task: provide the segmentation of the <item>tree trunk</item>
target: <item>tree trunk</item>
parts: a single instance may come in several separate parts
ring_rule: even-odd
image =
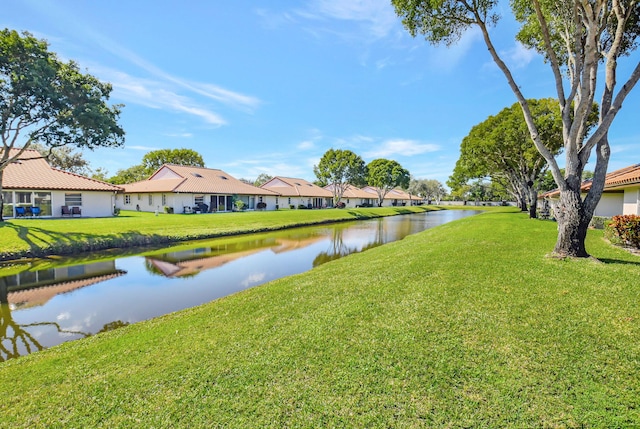
[[[537,198],[536,200],[532,200],[532,202],[529,207],[529,217],[532,219],[536,219],[537,217]]]
[[[2,186],[3,176],[4,170],[0,170],[0,222],[4,221],[3,217],[4,205],[4,199],[2,191]]]
[[[579,190],[578,191],[567,189],[560,192],[560,199],[555,208],[555,214],[558,225],[558,237],[553,253],[559,257],[587,257],[589,256],[584,245],[588,227],[591,217],[585,213]]]
[[[529,188],[529,198],[530,202],[529,207],[529,216],[532,220],[537,218],[537,201],[538,193],[536,189],[536,188],[531,185]]]

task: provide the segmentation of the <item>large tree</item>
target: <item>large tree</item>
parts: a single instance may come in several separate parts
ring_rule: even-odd
[[[162,149],[148,152],[143,157],[141,164],[118,170],[114,176],[109,179],[109,182],[115,184],[125,184],[145,180],[164,164],[170,164],[190,166],[201,167],[205,166],[203,158],[198,152],[191,149],[186,149]]]
[[[45,157],[50,165],[58,169],[85,176],[91,174],[91,170],[89,166],[89,162],[85,159],[82,152],[76,151],[73,147],[67,146],[56,148],[47,148],[37,143],[32,143],[30,147],[31,149],[36,150],[44,157]]]
[[[409,171],[405,169],[395,160],[381,159],[376,159],[367,164],[367,184],[375,188],[378,198],[378,206],[382,206],[384,198],[389,191],[397,187],[407,189],[409,185],[410,179]]]
[[[23,154],[32,144],[37,143],[47,149],[67,146],[79,148],[116,147],[124,144],[124,131],[118,124],[121,105],[109,106],[107,102],[112,88],[89,74],[82,74],[75,62],[61,62],[54,53],[50,52],[46,41],[37,39],[27,32],[20,34],[13,30],[5,29],[0,32],[0,133],[3,145],[0,149],[0,190],[4,169]],[[3,200],[0,192],[0,218],[1,222]]]
[[[411,35],[423,34],[428,42],[451,44],[456,42],[466,30],[474,26],[480,30],[491,57],[503,73],[523,112],[533,144],[546,160],[560,192],[560,198],[555,210],[558,226],[558,237],[553,253],[558,256],[587,257],[585,242],[587,228],[602,194],[610,153],[608,131],[624,100],[640,78],[640,62],[632,61],[633,70],[622,86],[618,86],[617,66],[619,58],[635,51],[640,30],[640,4],[636,1],[608,0],[511,0],[511,9],[522,26],[516,37],[524,45],[539,52],[549,64],[554,81],[563,124],[563,139],[565,171],[563,175],[553,154],[548,148],[536,124],[528,102],[510,70],[495,48],[489,29],[498,23],[500,16],[494,11],[498,8],[499,0],[391,0],[396,12]],[[592,185],[586,197],[582,199],[580,188],[582,172],[595,148],[596,162]],[[599,93],[600,114],[597,127],[591,133],[587,133],[587,126],[593,103]],[[604,71],[599,70],[604,63]]]
[[[429,201],[434,200],[439,204],[441,198],[447,195],[447,192],[443,184],[437,180],[433,179],[411,179],[409,184],[408,191],[410,194],[418,196]]]
[[[143,165],[139,164],[128,168],[124,169],[117,170],[115,175],[108,179],[108,182],[118,185],[132,183],[148,179],[149,175],[148,171]]]
[[[142,164],[150,174],[154,172],[164,164],[172,164],[188,166],[204,167],[205,165],[203,158],[198,152],[191,149],[182,148],[180,149],[162,149],[149,152],[145,154],[142,160]]]
[[[273,178],[274,177],[266,173],[260,173],[253,183],[249,183],[257,187],[259,187]]]
[[[349,150],[333,149],[329,149],[322,157],[318,165],[314,167],[314,172],[318,180],[319,186],[325,186],[330,185],[333,195],[333,200],[334,206],[341,201],[343,195],[348,185],[359,186],[365,182],[366,172],[366,167],[364,162],[361,157]]]
[[[532,144],[522,111],[518,103],[504,109],[497,114],[474,126],[462,142],[460,149],[460,156],[447,185],[454,189],[466,184],[469,180],[489,177],[492,182],[503,185],[516,200],[523,211],[529,209],[531,218],[536,216],[537,189],[547,168],[547,162],[537,149]],[[562,148],[562,120],[556,100],[548,98],[539,100],[527,100],[535,122],[548,151],[556,156]]]

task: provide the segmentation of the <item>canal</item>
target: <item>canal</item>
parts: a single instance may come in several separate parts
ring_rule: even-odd
[[[326,262],[397,240],[432,227],[478,213],[470,210],[446,210],[433,212],[387,217],[370,220],[291,229],[273,232],[182,243],[159,249],[142,249],[133,256],[130,251],[102,252],[65,258],[51,258],[26,266],[23,271],[3,276],[0,268],[0,361],[15,358],[59,344],[201,304],[283,277],[307,271]]]

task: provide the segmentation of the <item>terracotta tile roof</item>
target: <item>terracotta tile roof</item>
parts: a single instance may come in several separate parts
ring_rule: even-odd
[[[372,194],[352,185],[347,185],[347,186],[343,195],[343,198],[354,198],[367,199],[376,198]],[[323,188],[331,192],[333,191],[333,185],[328,185]]]
[[[636,185],[640,185],[640,164],[635,164],[612,172],[607,174],[605,182],[604,191],[621,189],[625,187]],[[550,197],[555,197],[559,195],[559,189],[554,189],[556,190],[549,191],[540,195],[539,198]],[[590,189],[592,182],[591,180],[585,180],[581,185],[581,191],[586,192]]]
[[[282,196],[290,197],[293,196],[307,197],[324,198],[332,198],[332,193],[331,192],[303,179],[278,176],[276,176],[261,186],[263,189],[267,189],[275,192]]]
[[[631,166],[611,172],[607,176],[605,185],[605,189],[610,188],[616,187],[620,187],[625,185],[629,185],[640,184],[640,164],[636,164]]]
[[[127,273],[121,269],[114,272],[91,277],[84,279],[66,281],[14,291],[8,291],[8,302],[18,307],[30,307],[42,305],[55,296],[121,276]]]
[[[3,189],[58,190],[108,191],[113,192],[121,191],[120,187],[107,183],[57,169],[50,166],[44,158],[34,159],[41,155],[35,150],[26,150],[20,157],[18,161],[8,164],[4,170],[2,183]],[[13,153],[17,153],[18,149],[12,149]]]
[[[420,200],[420,198],[416,196],[410,195],[404,191],[400,189],[392,189],[385,195],[384,199],[392,199],[415,200]],[[373,196],[368,198],[378,198],[376,187],[368,186],[362,189]]]
[[[152,175],[149,179],[131,184],[122,185],[125,193],[162,192],[189,193],[216,194],[263,195],[277,195],[270,191],[247,184],[218,169],[212,169],[201,167],[181,166],[169,164],[165,164]]]
[[[408,193],[401,189],[391,189],[384,198],[393,199],[413,200],[417,201],[421,200],[421,198],[417,196],[408,194]]]

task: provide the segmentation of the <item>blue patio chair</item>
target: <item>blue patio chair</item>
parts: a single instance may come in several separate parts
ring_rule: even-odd
[[[39,207],[33,206],[35,207],[31,207],[31,212],[32,216],[36,217],[40,216],[41,212],[41,208]]]
[[[26,215],[26,211],[25,207],[16,207],[15,209],[16,213],[16,217],[25,217]]]

